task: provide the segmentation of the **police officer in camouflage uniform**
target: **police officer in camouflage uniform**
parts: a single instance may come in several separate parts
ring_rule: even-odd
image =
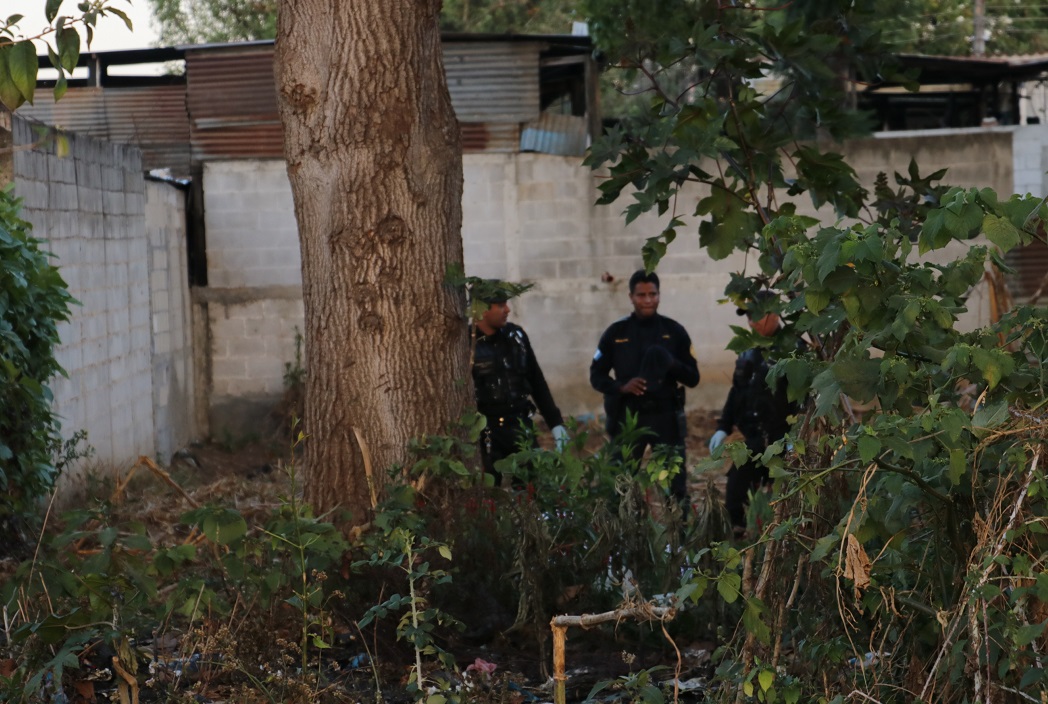
[[[682,502],[687,502],[685,451],[686,425],[684,415],[684,386],[694,387],[699,383],[700,375],[690,337],[679,323],[657,313],[660,298],[658,274],[638,270],[629,280],[630,299],[634,309],[632,314],[613,323],[602,335],[590,366],[590,381],[593,388],[604,394],[608,433],[614,439],[620,435],[627,411],[638,416],[637,427],[649,429],[652,434],[641,437],[633,448],[633,457],[639,461],[648,445],[667,445],[681,458],[682,470],[671,481],[671,493]]]
[[[740,431],[751,454],[760,455],[771,444],[781,439],[789,430],[788,417],[797,411],[797,405],[788,400],[786,378],[779,378],[773,390],[766,381],[770,367],[775,364],[774,350],[756,347],[742,353],[737,359],[730,391],[717,425],[718,429],[710,439],[709,445],[711,452],[719,447],[736,427]],[[740,467],[733,465],[728,473],[725,497],[725,505],[736,534],[741,535],[746,531],[746,510],[750,493],[770,484],[768,468],[751,459]],[[737,314],[747,316],[750,327],[760,336],[771,337],[780,329],[781,320],[776,313],[763,310],[774,297],[770,291],[761,291],[747,307],[738,309]]]
[[[484,470],[494,476],[496,484],[500,483],[502,475],[494,469],[494,463],[518,451],[522,440],[528,436],[535,447],[533,414],[537,408],[552,431],[559,448],[568,439],[562,416],[552,396],[525,331],[507,320],[511,309],[505,297],[497,295],[485,300],[489,307],[476,323],[476,342],[472,372],[478,410],[488,421],[481,439],[481,456]]]

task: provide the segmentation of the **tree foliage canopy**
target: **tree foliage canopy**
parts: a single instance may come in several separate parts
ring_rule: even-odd
[[[196,44],[271,39],[276,36],[277,0],[149,0],[155,17],[161,44]],[[440,29],[452,32],[558,34],[570,34],[572,21],[576,18],[575,3],[569,0],[448,0],[443,4]]]
[[[160,41],[164,45],[219,43],[271,39],[276,36],[277,0],[149,0],[153,11]]]
[[[906,0],[887,3],[878,3],[879,15],[873,26],[881,29],[886,45],[894,51],[935,55],[968,55],[972,53],[974,29],[974,3],[967,0]],[[1048,7],[1038,2],[994,2],[985,3],[984,43],[986,53],[1004,55],[1044,52],[1048,48]]]

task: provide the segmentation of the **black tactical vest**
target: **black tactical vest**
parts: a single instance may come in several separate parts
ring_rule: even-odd
[[[530,401],[531,389],[528,377],[529,345],[522,329],[512,324],[508,324],[493,335],[478,337],[474,357],[473,373],[478,409],[486,415],[528,415],[534,410]]]

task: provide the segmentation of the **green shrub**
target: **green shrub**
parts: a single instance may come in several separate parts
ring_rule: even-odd
[[[51,490],[59,472],[63,449],[58,418],[53,407],[49,379],[63,372],[55,357],[55,348],[59,342],[57,324],[68,319],[70,304],[75,302],[41,241],[30,236],[30,225],[19,218],[20,202],[8,188],[0,193],[0,498],[0,541],[7,546],[24,542],[24,528],[33,522],[37,513],[37,500]]]

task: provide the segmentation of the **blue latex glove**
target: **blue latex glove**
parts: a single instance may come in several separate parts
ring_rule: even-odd
[[[563,451],[569,441],[569,436],[567,430],[563,425],[559,425],[552,428],[552,434],[554,439],[556,450],[559,452]]]
[[[711,453],[723,444],[728,435],[725,431],[718,429],[710,439],[708,445]]]

